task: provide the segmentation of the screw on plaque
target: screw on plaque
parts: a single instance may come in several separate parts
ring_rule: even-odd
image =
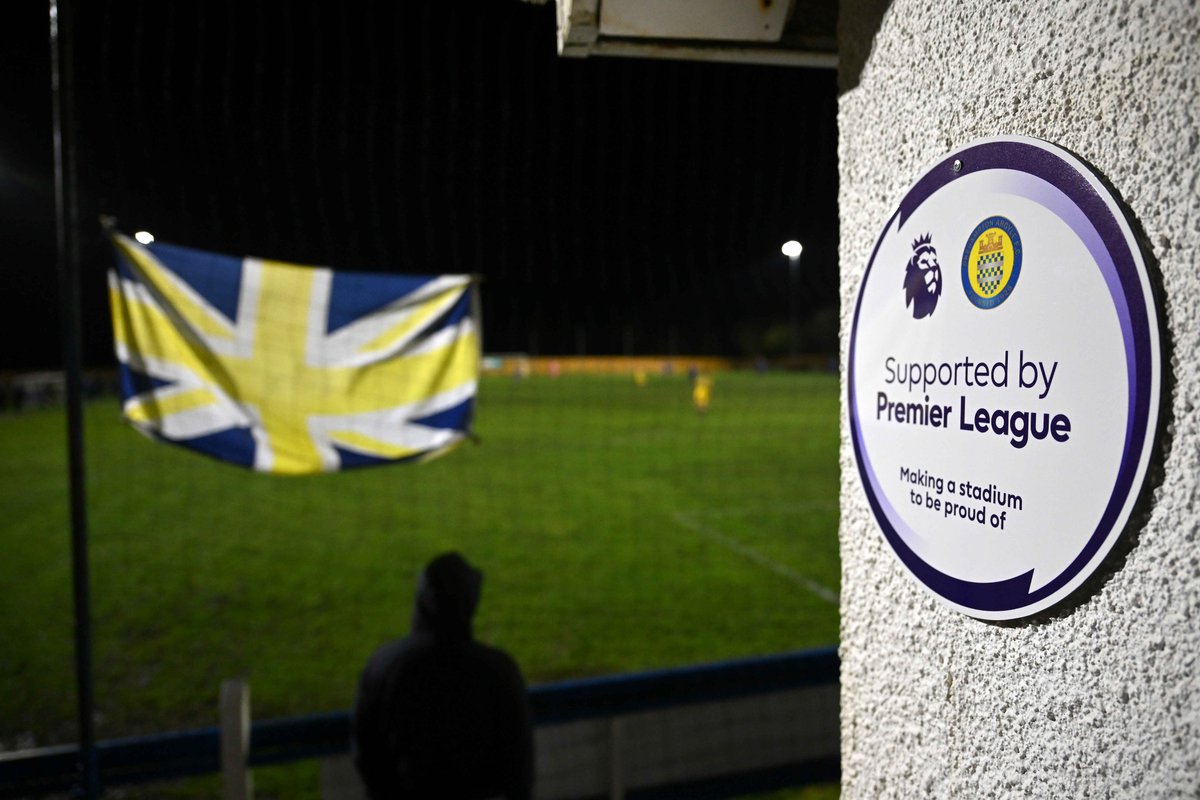
[[[962,171],[963,165],[962,160],[956,159],[953,163],[953,172],[958,173]]]

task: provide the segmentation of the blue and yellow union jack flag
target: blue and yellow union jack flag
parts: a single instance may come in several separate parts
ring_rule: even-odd
[[[465,275],[415,276],[365,274],[294,265],[254,258],[237,258],[158,243],[145,246],[116,233],[117,267],[109,277],[116,354],[121,366],[123,413],[128,421],[145,434],[264,472],[295,475],[332,471],[376,463],[429,458],[445,451],[469,435],[479,374],[480,345],[473,280]]]

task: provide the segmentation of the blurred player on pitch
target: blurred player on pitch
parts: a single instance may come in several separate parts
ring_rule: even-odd
[[[698,374],[693,382],[692,395],[693,404],[698,414],[702,416],[706,414],[711,400],[711,386],[712,380],[710,376],[702,374]]]

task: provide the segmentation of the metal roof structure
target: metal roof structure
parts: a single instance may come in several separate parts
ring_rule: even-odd
[[[833,69],[837,66],[836,38],[837,6],[833,0],[558,0],[558,48],[560,55],[574,57],[598,55],[763,64]]]

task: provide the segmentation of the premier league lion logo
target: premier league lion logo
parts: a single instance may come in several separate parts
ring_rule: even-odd
[[[906,306],[911,306],[914,319],[920,319],[932,314],[935,309],[942,290],[942,276],[936,250],[931,243],[931,234],[926,234],[913,241],[913,254],[906,267],[904,283]]]

